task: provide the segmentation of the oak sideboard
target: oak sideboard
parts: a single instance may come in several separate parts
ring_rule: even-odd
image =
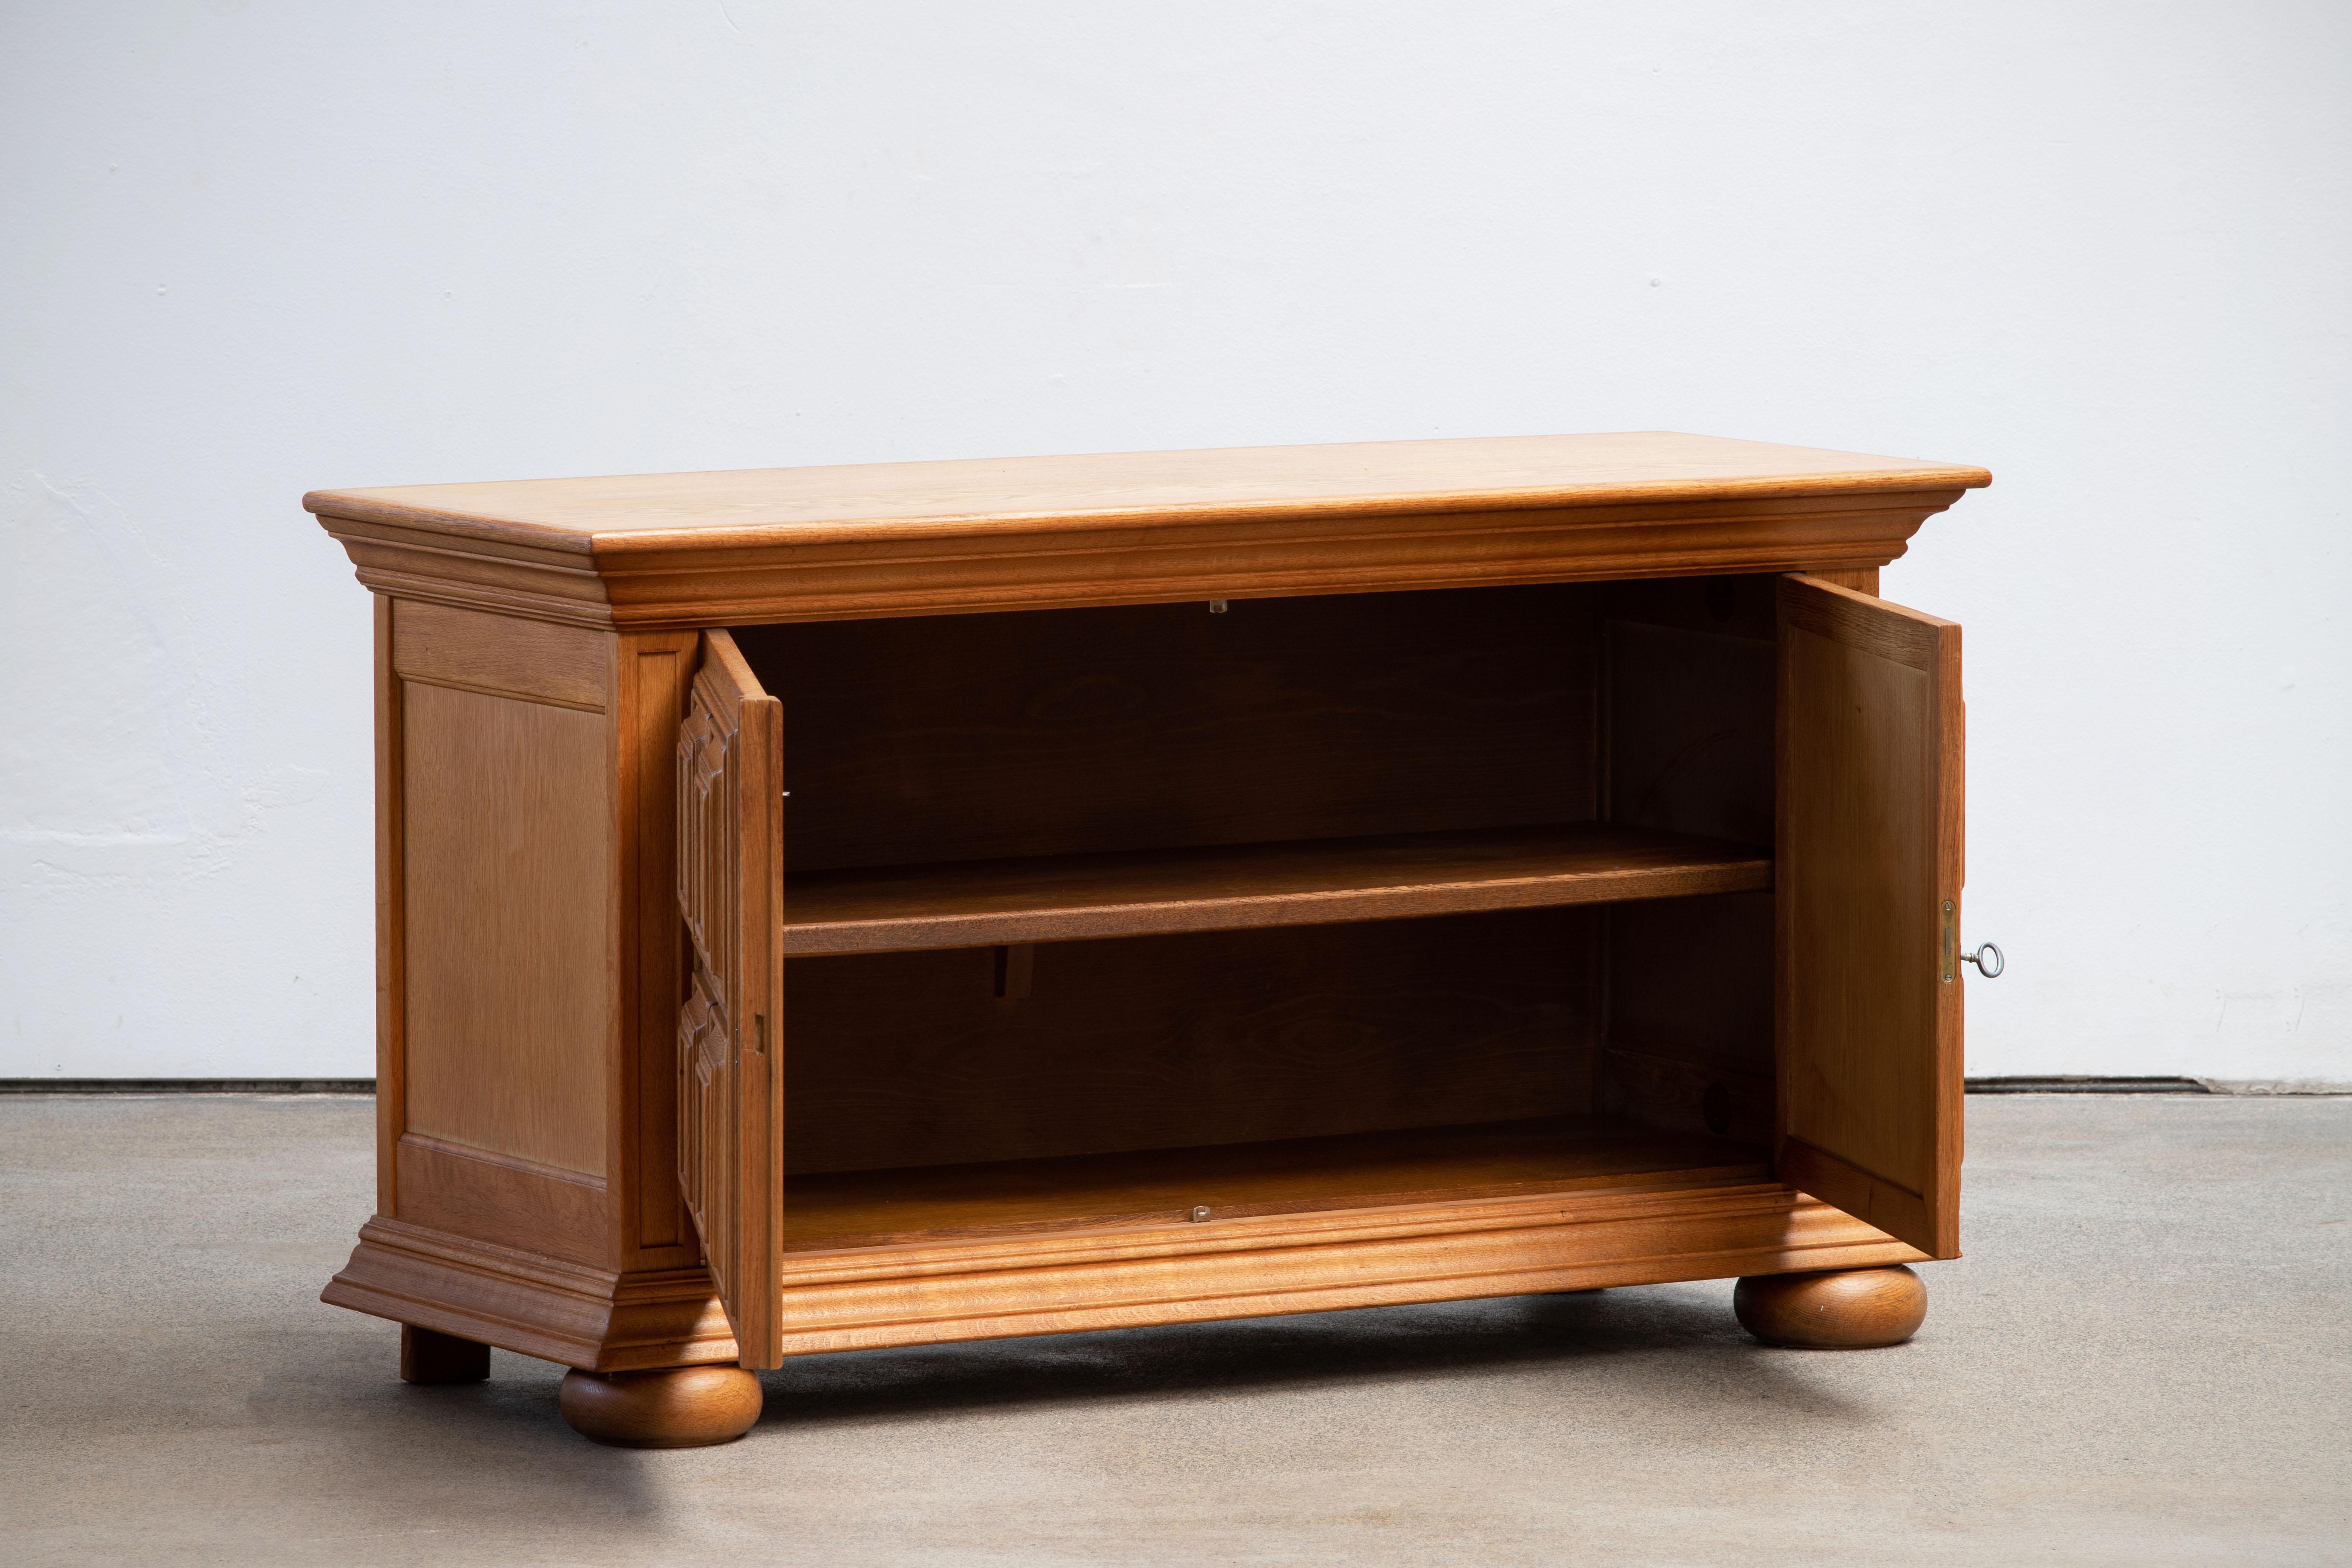
[[[304,499],[374,594],[378,1017],[377,1209],[322,1299],[402,1324],[402,1375],[422,1383],[485,1377],[491,1345],[566,1364],[562,1412],[591,1437],[647,1446],[724,1441],[759,1415],[758,1370],[806,1352],[1737,1276],[1740,1321],[1781,1344],[1871,1346],[1907,1338],[1926,1307],[1911,1262],[1958,1256],[1961,1133],[1962,712],[1958,626],[1877,598],[1879,574],[1927,518],[1990,478],[1982,468],[1663,432],[939,462],[329,490]]]

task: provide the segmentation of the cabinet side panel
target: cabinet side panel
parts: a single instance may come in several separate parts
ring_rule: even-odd
[[[402,970],[402,740],[401,682],[394,668],[394,600],[379,593],[373,603],[374,690],[376,994],[377,1016],[376,1079],[377,1213],[397,1213],[396,1145],[404,1123],[404,984]]]
[[[406,1110],[404,1131],[588,1175],[606,1170],[607,1063],[615,1024],[608,731],[604,715],[410,681],[402,689]]]
[[[406,1199],[403,1219],[439,1231],[593,1265],[606,1258],[604,1183],[597,1178],[558,1170],[527,1161],[450,1146],[413,1132],[403,1136],[395,1151]]]
[[[404,678],[589,710],[605,708],[609,637],[588,629],[492,615],[427,603],[403,602],[397,611],[396,670]]]

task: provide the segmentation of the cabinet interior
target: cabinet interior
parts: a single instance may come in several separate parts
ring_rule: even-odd
[[[785,716],[785,1246],[804,1249],[1519,1194],[1764,1180],[1772,1130],[1773,578],[1754,576],[1306,597],[756,626],[732,635]]]

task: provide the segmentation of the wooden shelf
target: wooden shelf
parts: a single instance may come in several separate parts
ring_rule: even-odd
[[[1184,1223],[1202,1205],[1215,1220],[1319,1209],[1370,1207],[1613,1187],[1708,1186],[1770,1179],[1763,1151],[1704,1136],[1663,1132],[1605,1118],[1558,1118],[1264,1142],[1006,1162],[787,1176],[782,1241],[786,1250],[813,1250],[1055,1230]]]
[[[787,877],[783,938],[787,957],[879,952],[1357,921],[1765,889],[1772,885],[1769,853],[1725,842],[1603,824],[1573,825],[826,871]]]

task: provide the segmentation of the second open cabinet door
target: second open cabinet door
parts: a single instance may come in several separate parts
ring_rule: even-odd
[[[782,705],[762,688],[726,632],[705,632],[677,754],[678,899],[692,946],[691,976],[678,1029],[679,1183],[746,1367],[781,1364],[781,1209],[782,1198]]]
[[[1789,576],[1779,584],[1777,916],[1778,1172],[1784,1181],[1937,1258],[1957,1257],[1962,1095],[1959,927],[1963,732],[1959,626],[1811,577]]]

